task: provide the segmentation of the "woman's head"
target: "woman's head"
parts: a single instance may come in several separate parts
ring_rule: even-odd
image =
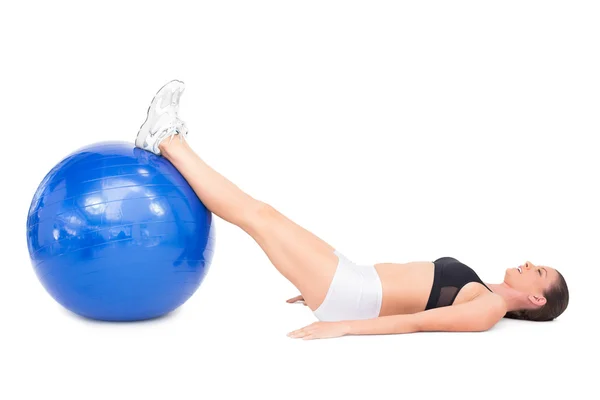
[[[504,281],[507,285],[520,292],[529,294],[527,297],[529,306],[519,310],[510,311],[506,313],[505,318],[519,319],[537,321],[550,321],[562,314],[567,307],[569,300],[569,294],[567,285],[565,279],[556,269],[546,266],[537,266],[528,261],[518,268],[512,268],[507,270]]]

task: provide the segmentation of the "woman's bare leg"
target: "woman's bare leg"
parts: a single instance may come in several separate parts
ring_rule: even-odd
[[[189,146],[187,142],[175,136],[172,140],[164,140],[159,146],[161,154],[169,160],[185,178],[205,206],[213,213],[225,220],[238,226],[254,238],[280,273],[296,286],[303,296],[307,305],[314,310],[320,305],[326,294],[336,269],[338,258],[333,252],[334,248],[313,234],[289,219],[269,205],[253,198],[206,164]]]

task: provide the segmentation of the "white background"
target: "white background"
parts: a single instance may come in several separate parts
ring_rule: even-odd
[[[513,1],[374,2],[322,1],[114,2],[16,2],[2,5],[0,29],[2,50],[0,107],[3,139],[1,153],[2,261],[0,271],[0,303],[3,326],[0,332],[0,398],[114,399],[253,398],[275,399],[380,398],[561,398],[580,391],[598,392],[595,377],[598,349],[592,327],[597,321],[599,197],[598,193],[600,104],[599,9],[597,2]],[[47,294],[34,275],[26,249],[25,224],[29,203],[41,179],[61,158],[80,146],[103,140],[134,140],[154,93],[171,78],[186,81],[180,114],[190,129],[190,143],[207,162],[253,196],[266,201],[359,263],[418,261],[452,255],[476,270],[485,283],[501,283],[506,270],[527,261],[560,269],[568,282],[571,298],[568,310],[551,324],[504,320],[485,333],[424,333],[382,336],[356,336],[314,341],[292,340],[285,333],[316,321],[306,306],[285,304],[298,291],[273,268],[258,246],[239,229],[217,218],[217,249],[209,274],[195,296],[170,316],[150,322],[121,324],[88,321],[68,313]]]

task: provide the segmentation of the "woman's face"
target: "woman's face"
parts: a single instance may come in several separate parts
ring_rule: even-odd
[[[518,268],[510,268],[506,270],[504,281],[507,285],[518,291],[532,295],[539,296],[543,296],[543,293],[553,286],[558,278],[558,272],[553,268],[546,266],[537,266],[530,262],[528,260]]]

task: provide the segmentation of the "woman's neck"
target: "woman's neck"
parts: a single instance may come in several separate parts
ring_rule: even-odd
[[[486,284],[493,292],[503,297],[507,305],[507,311],[512,311],[519,310],[531,307],[531,303],[528,299],[528,295],[522,292],[516,290],[509,286],[504,282],[500,284]]]

